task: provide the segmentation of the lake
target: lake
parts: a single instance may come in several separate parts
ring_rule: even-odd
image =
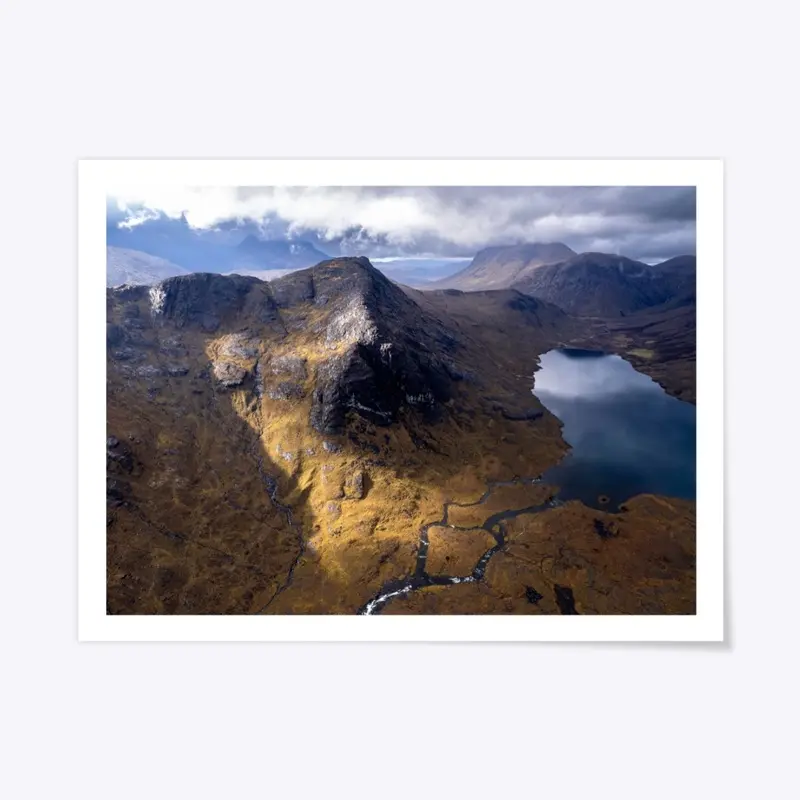
[[[563,423],[562,435],[572,449],[563,460],[543,475],[543,481],[561,487],[558,497],[562,500],[577,499],[592,507],[614,510],[628,498],[645,492],[694,500],[696,489],[696,406],[669,396],[660,386],[620,357],[596,351],[560,349],[547,352],[540,357],[540,369],[535,373],[533,392],[547,409]]]

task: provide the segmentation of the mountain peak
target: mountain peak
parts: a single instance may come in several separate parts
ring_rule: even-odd
[[[234,269],[279,269],[306,268],[329,257],[305,240],[263,239],[252,233],[246,236],[235,248],[235,258]]]
[[[431,285],[431,288],[455,288],[468,291],[507,288],[520,279],[523,274],[541,266],[566,260],[576,255],[572,249],[562,243],[556,242],[537,242],[502,246],[492,246],[480,250],[469,265],[463,270]]]
[[[254,361],[256,350],[245,361],[212,355],[213,374],[225,389],[243,384],[257,385],[256,393],[310,395],[309,422],[316,431],[326,434],[341,432],[350,412],[376,424],[387,425],[395,421],[404,409],[413,410],[428,418],[438,415],[452,394],[452,383],[460,379],[452,358],[460,346],[455,335],[363,257],[334,258],[267,283],[254,277],[200,273],[171,277],[137,292],[109,289],[110,308],[142,304],[135,331],[112,325],[109,336],[114,360],[143,357],[135,350],[143,330],[161,341],[170,341],[177,332],[214,350],[212,343],[231,339],[264,342],[263,367]],[[276,352],[303,353],[311,372],[312,385],[290,386],[285,378],[277,386],[265,370]]]
[[[371,298],[373,302],[392,307],[409,302],[405,294],[365,257],[338,257],[322,261],[312,267],[297,271],[271,281],[271,286],[279,306],[287,307],[296,303],[311,300],[321,305],[351,297]]]
[[[373,265],[367,257],[361,256],[357,257],[349,256],[342,256],[324,260],[310,269],[325,268],[336,268],[344,270],[365,270],[379,276],[384,277],[382,273]]]

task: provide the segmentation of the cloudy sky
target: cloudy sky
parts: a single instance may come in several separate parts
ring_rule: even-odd
[[[577,252],[596,251],[615,253],[650,262],[695,252],[695,187],[217,187],[176,189],[166,188],[132,193],[118,192],[109,201],[109,223],[125,227],[141,225],[158,218],[185,219],[191,227],[201,230],[228,229],[234,224],[257,225],[264,238],[307,239],[331,254],[471,256],[484,246],[525,242],[564,242]]]

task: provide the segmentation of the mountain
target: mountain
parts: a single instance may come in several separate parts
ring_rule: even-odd
[[[599,253],[583,253],[560,263],[542,266],[524,275],[513,283],[513,287],[522,292],[555,304],[572,314],[583,316],[616,317],[659,305],[681,298],[689,301],[694,290],[695,274],[695,258],[691,256],[680,257],[655,266],[651,266],[622,256]]]
[[[696,303],[696,257],[692,255],[686,255],[673,258],[655,265],[652,268],[660,277],[667,287],[670,297],[666,302],[670,307],[675,308],[686,305],[692,305]]]
[[[231,240],[231,231],[202,231],[191,228],[185,218],[176,219],[160,216],[130,227],[119,227],[115,222],[109,221],[106,231],[107,245],[115,247],[134,250],[165,259],[189,271],[208,271],[221,272],[225,270],[235,252],[235,246]]]
[[[251,234],[246,237],[235,249],[230,268],[234,271],[241,269],[263,270],[298,269],[312,266],[330,257],[306,241],[263,240]]]
[[[624,356],[638,370],[648,375],[657,382],[670,394],[682,400],[692,403],[696,401],[696,307],[693,293],[679,294],[666,303],[643,309],[615,319],[592,320],[589,338],[595,345]]]
[[[573,250],[561,243],[531,243],[508,246],[490,247],[479,251],[467,267],[453,275],[430,284],[430,288],[452,288],[468,291],[508,288],[537,267],[566,260],[575,255]]]
[[[167,260],[139,251],[116,247],[107,247],[107,286],[118,286],[124,284],[137,285],[142,284],[147,285],[156,283],[166,278],[188,273],[185,269]]]
[[[512,291],[485,298],[488,317],[501,316],[510,335],[499,340],[492,325],[468,323],[476,297],[401,289],[363,258],[330,260],[268,283],[252,277],[194,274],[169,278],[156,285],[109,289],[107,334],[108,600],[110,613],[353,613],[387,582],[415,572],[420,525],[440,515],[442,498],[481,496],[488,480],[509,480],[518,474],[537,475],[566,451],[559,425],[529,391],[536,354],[552,347],[568,319],[562,310]],[[526,506],[540,489],[527,485],[507,488]],[[487,533],[475,533],[472,548],[481,547]]]
[[[190,272],[231,272],[237,270],[272,270],[305,268],[329,257],[306,241],[281,239],[263,239],[253,223],[223,223],[217,229],[193,229],[184,217],[175,219],[159,216],[130,227],[120,227],[114,222],[107,223],[107,244],[112,247],[134,250],[169,261]]]
[[[597,323],[573,318],[556,306],[512,289],[485,292],[423,291],[397,286],[364,258],[336,258],[266,283],[254,277],[205,273],[172,276],[152,286],[126,286],[107,289],[107,609],[109,614],[351,614],[375,607],[376,599],[417,589],[415,602],[438,613],[559,613],[565,582],[579,609],[635,614],[643,597],[661,611],[687,593],[682,541],[693,538],[690,510],[663,521],[675,504],[646,498],[617,517],[573,504],[558,509],[557,532],[545,514],[520,518],[515,557],[502,553],[506,518],[549,506],[554,489],[537,478],[568,451],[559,423],[531,393],[532,373],[541,352],[592,334]],[[626,588],[609,596],[593,589],[594,574],[612,563],[611,585]],[[624,532],[616,539],[598,539],[598,513]],[[652,575],[665,585],[653,600]]]

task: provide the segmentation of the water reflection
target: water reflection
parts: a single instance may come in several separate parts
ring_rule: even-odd
[[[561,486],[560,499],[579,499],[590,506],[613,509],[630,496],[646,492],[693,499],[695,495],[696,465],[695,407],[666,394],[660,386],[618,356],[583,350],[553,350],[541,356],[541,368],[535,375],[534,393],[549,410],[563,422],[563,437],[573,448],[563,461],[543,475],[545,481]]]

